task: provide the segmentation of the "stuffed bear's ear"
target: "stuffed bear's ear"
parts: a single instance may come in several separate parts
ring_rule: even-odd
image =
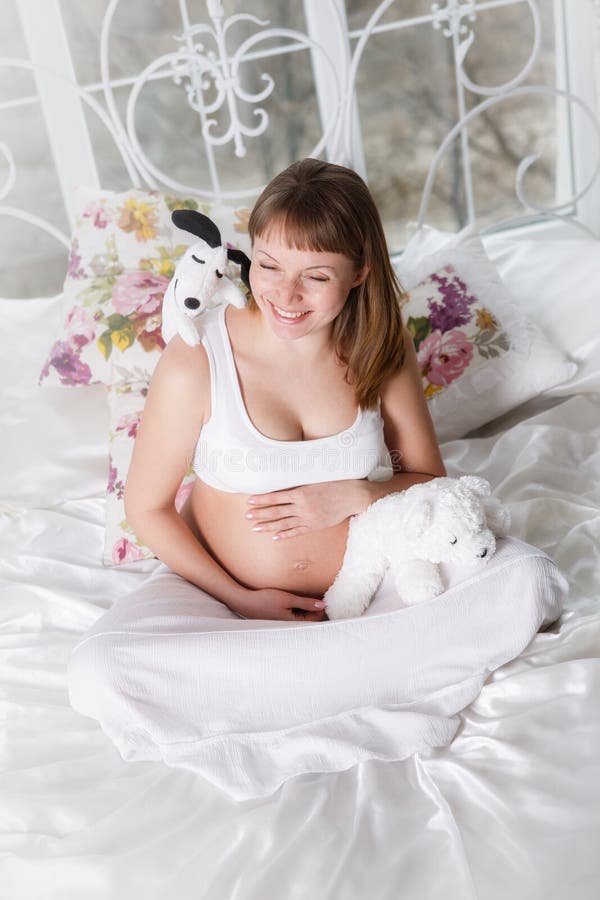
[[[477,495],[483,497],[488,497],[491,493],[491,488],[489,483],[486,479],[476,476],[466,475],[459,478],[459,485],[463,486]]]
[[[184,209],[178,209],[173,212],[171,217],[174,224],[179,228],[197,236],[206,242],[212,249],[221,246],[221,237],[220,232],[216,224],[207,216],[194,210]]]
[[[251,262],[248,256],[241,250],[234,248],[228,248],[227,253],[228,258],[237,264],[239,264],[241,268],[241,279],[248,289],[250,289],[249,272]]]
[[[506,537],[509,531],[511,522],[511,515],[509,509],[496,498],[490,497],[485,499],[484,506],[487,527],[498,537]]]

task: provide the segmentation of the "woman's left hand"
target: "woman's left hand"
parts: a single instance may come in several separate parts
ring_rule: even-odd
[[[305,485],[285,490],[253,495],[248,500],[248,510],[246,516],[252,529],[269,535],[274,539],[288,538],[333,526],[366,509],[370,501],[368,482],[364,480],[344,480]]]

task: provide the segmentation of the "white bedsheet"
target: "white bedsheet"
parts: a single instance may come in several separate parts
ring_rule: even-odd
[[[45,510],[28,509],[0,516],[0,673],[3,741],[0,752],[0,898],[8,900],[163,900],[306,900],[439,900],[565,900],[596,900],[600,881],[600,577],[600,402],[592,393],[536,401],[483,430],[476,439],[445,444],[443,451],[451,475],[460,470],[485,475],[512,510],[514,534],[551,554],[572,585],[561,621],[536,637],[522,655],[492,674],[478,698],[462,713],[457,736],[450,747],[421,753],[399,763],[365,762],[342,774],[300,776],[284,785],[271,797],[237,804],[193,772],[169,769],[160,762],[125,763],[94,722],[70,710],[66,688],[66,662],[77,639],[116,598],[130,589],[156,564],[152,561],[126,569],[104,569],[101,564],[103,501],[100,497],[72,500]],[[583,374],[579,390],[595,390],[595,376]]]

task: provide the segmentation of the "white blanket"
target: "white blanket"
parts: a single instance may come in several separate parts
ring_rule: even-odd
[[[87,499],[0,517],[0,651],[3,743],[0,749],[0,894],[15,900],[126,900],[139,895],[151,900],[220,900],[231,897],[248,900],[294,895],[329,900],[422,900],[505,900],[507,895],[534,900],[596,900],[600,875],[600,718],[600,405],[589,397],[576,396],[548,408],[548,401],[532,404],[481,438],[450,443],[442,449],[452,475],[461,469],[486,476],[513,512],[513,533],[548,552],[568,576],[570,591],[559,623],[536,635],[521,654],[492,673],[473,702],[458,714],[459,727],[450,746],[426,749],[399,762],[364,761],[343,773],[305,775],[290,780],[272,796],[238,803],[195,773],[156,762],[125,762],[96,722],[71,710],[67,696],[66,666],[73,647],[106,610],[145,578],[138,565],[108,571],[101,566],[103,500]]]
[[[430,602],[399,609],[391,577],[386,578],[364,617],[320,623],[245,620],[163,566],[136,592],[118,602],[95,624],[75,649],[68,674],[71,703],[82,713],[96,718],[126,760],[159,760],[197,772],[238,800],[268,795],[289,778],[306,773],[342,771],[367,759],[400,760],[426,748],[449,745],[459,724],[456,714],[476,697],[489,673],[524,651],[537,631],[558,619],[567,587],[565,580],[544,553],[513,539],[504,539],[488,564],[473,570],[447,566],[442,569],[448,590]]]
[[[4,360],[14,364],[2,382],[9,389],[0,495],[17,512],[0,515],[0,895],[15,900],[172,900],[265,900],[272,897],[314,897],[323,900],[503,900],[508,896],[521,900],[597,900],[600,877],[600,486],[600,404],[589,392],[600,391],[600,338],[577,353],[583,364],[575,383],[552,392],[568,397],[559,404],[544,397],[492,424],[476,438],[444,445],[443,454],[450,473],[475,472],[488,478],[513,515],[513,534],[549,553],[569,579],[569,593],[559,622],[535,636],[522,653],[490,674],[473,702],[456,715],[459,725],[450,746],[429,748],[394,763],[368,759],[345,772],[297,776],[269,796],[238,803],[197,773],[155,762],[125,762],[97,723],[69,707],[66,666],[75,644],[109,607],[141,583],[156,562],[106,569],[101,564],[104,512],[102,492],[106,477],[106,410],[101,394],[86,394],[86,406],[76,410],[86,440],[71,446],[72,410],[82,400],[73,393],[54,417],[38,396],[29,414],[24,406],[27,345],[19,338],[21,324],[11,333],[6,303],[3,307]],[[586,327],[593,335],[597,302],[585,306]],[[580,297],[575,293],[564,310],[568,319]],[[37,302],[31,301],[31,316],[41,316]]]

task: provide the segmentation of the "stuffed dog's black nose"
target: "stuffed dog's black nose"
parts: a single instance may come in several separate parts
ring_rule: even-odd
[[[222,278],[224,273],[223,273],[218,270],[216,270],[216,274],[218,278]]]
[[[184,302],[185,307],[191,310],[196,310],[200,306],[200,302],[197,298],[193,297],[187,297]]]
[[[480,558],[484,558],[487,554],[488,552],[488,548],[484,548],[478,555]]]

